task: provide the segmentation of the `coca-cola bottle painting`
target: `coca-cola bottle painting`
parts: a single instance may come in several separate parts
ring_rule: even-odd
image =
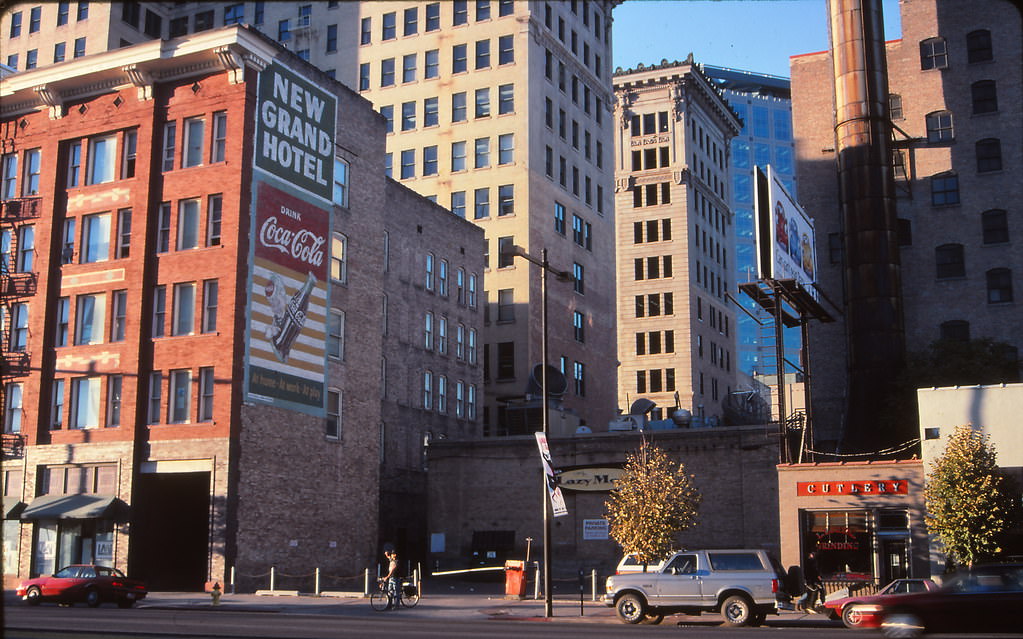
[[[295,340],[304,327],[311,294],[317,278],[310,272],[301,288],[289,300],[283,279],[277,274],[272,274],[264,290],[273,315],[273,322],[266,327],[265,335],[278,359],[283,363],[288,361],[290,351]]]

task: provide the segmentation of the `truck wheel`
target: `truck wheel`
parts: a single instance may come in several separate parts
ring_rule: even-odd
[[[646,616],[644,603],[642,598],[638,595],[631,593],[622,596],[616,603],[616,611],[619,618],[624,622],[630,624],[637,624],[644,620]]]
[[[752,604],[746,597],[739,595],[734,595],[725,599],[721,607],[721,614],[723,618],[724,625],[735,627],[745,626],[749,624],[753,615]]]

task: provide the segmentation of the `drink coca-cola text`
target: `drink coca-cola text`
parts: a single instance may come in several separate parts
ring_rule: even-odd
[[[325,257],[323,247],[327,238],[318,235],[308,229],[292,230],[278,225],[278,220],[276,216],[271,216],[264,220],[259,233],[259,241],[265,247],[275,249],[313,266],[321,266]]]

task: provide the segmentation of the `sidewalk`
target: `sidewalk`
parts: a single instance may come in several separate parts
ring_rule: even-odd
[[[557,594],[553,602],[553,618],[546,618],[544,599],[507,599],[491,584],[444,586],[435,583],[436,593],[427,589],[416,607],[383,612],[374,611],[361,593],[337,593],[333,596],[318,596],[311,594],[287,595],[226,594],[215,607],[209,594],[193,592],[153,592],[137,605],[138,609],[171,609],[207,611],[211,614],[237,612],[257,613],[353,616],[400,615],[415,618],[439,620],[504,620],[545,622],[621,624],[612,608],[591,600],[592,593],[584,593],[581,615],[579,595]],[[830,621],[822,615],[785,611],[778,615],[769,616],[765,625],[780,627],[841,627],[841,622]],[[664,620],[664,625],[717,626],[722,622],[718,614],[706,614],[701,616],[672,615]],[[4,606],[23,605],[12,591],[4,591]]]

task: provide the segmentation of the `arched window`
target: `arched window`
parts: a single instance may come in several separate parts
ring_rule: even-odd
[[[983,172],[998,171],[1002,169],[1002,160],[1000,144],[1000,140],[996,138],[986,138],[978,141],[975,146],[976,152],[977,172]]]
[[[971,31],[966,35],[968,62],[971,63],[989,61],[993,59],[993,51],[990,31],[985,29]]]
[[[926,125],[928,142],[943,142],[952,141],[954,138],[952,115],[950,111],[937,111],[931,113],[926,116]]]
[[[889,94],[889,114],[891,120],[900,120],[904,119],[902,100],[901,94]]]
[[[971,93],[973,114],[993,113],[998,111],[997,90],[995,81],[991,80],[982,80],[971,84]]]
[[[1005,303],[1013,301],[1013,295],[1011,269],[1005,268],[996,268],[989,270],[986,274],[988,298],[988,303]]]
[[[953,173],[945,173],[931,177],[931,191],[932,205],[938,206],[947,205],[959,204],[959,187],[957,174]]]
[[[1007,214],[1005,210],[997,209],[992,209],[982,213],[982,222],[983,244],[990,244],[1005,243],[1009,242],[1009,232]]]
[[[940,37],[936,37],[921,41],[920,46],[921,70],[938,69],[948,68],[947,46],[945,39]]]
[[[936,247],[935,251],[936,269],[936,275],[938,279],[956,278],[965,277],[965,269],[963,245],[959,244],[947,244]]]

